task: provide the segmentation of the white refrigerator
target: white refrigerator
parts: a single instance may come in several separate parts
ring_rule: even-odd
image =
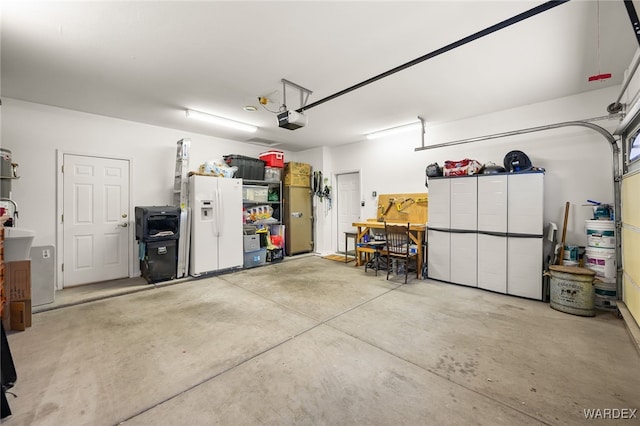
[[[243,266],[242,189],[242,179],[234,179],[209,176],[191,175],[189,179],[189,200],[192,218],[191,223],[189,274],[196,277],[205,274],[228,269],[239,268]]]

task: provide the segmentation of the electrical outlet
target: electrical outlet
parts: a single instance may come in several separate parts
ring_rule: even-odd
[[[365,205],[365,201],[361,201],[361,206],[364,207]]]
[[[45,249],[42,251],[42,255],[44,259],[50,258],[51,256],[50,250],[46,249]]]
[[[376,197],[377,196],[377,192],[375,191],[372,192],[372,197]]]

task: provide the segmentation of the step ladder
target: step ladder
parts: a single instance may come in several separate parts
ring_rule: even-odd
[[[177,142],[177,147],[176,164],[174,177],[173,200],[173,205],[181,208],[179,236],[178,245],[177,278],[182,278],[188,276],[189,264],[190,226],[189,187],[188,179],[189,165],[190,139],[182,139]]]

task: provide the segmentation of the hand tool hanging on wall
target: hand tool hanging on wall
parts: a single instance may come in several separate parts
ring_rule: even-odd
[[[396,203],[396,207],[399,212],[403,210],[416,203],[427,202],[428,199],[425,197],[421,197],[416,199],[412,198],[403,199],[397,202]]]
[[[378,208],[379,210],[383,210],[383,211],[378,218],[379,221],[383,221],[385,217],[395,202],[397,200],[394,198],[390,198],[387,205],[386,210],[383,205],[379,205]]]

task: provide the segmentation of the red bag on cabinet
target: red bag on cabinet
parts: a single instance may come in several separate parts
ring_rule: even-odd
[[[443,168],[443,176],[463,176],[476,174],[480,169],[482,165],[478,161],[470,159],[465,159],[458,161],[445,161]]]

